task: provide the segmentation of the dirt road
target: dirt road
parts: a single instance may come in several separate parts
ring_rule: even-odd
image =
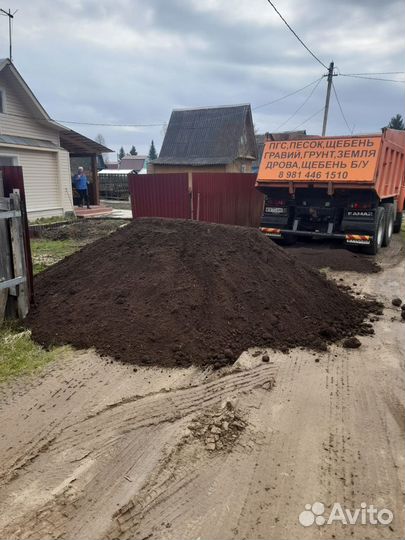
[[[296,349],[287,354],[268,351],[270,362],[264,364],[254,349],[242,355],[235,366],[221,370],[137,368],[106,362],[90,351],[71,354],[40,374],[1,388],[0,422],[3,428],[0,443],[0,538],[65,538],[73,539],[132,538],[203,539],[246,538],[296,539],[313,538],[403,538],[403,393],[404,325],[390,300],[397,295],[405,299],[403,249],[397,237],[383,260],[384,271],[376,274],[334,273],[358,292],[375,295],[385,303],[384,315],[374,324],[375,336],[361,337],[362,347],[354,351],[335,345],[322,354]],[[363,503],[392,511],[395,519],[388,525],[301,525],[298,519],[306,504],[324,503],[326,518],[335,502],[353,511]],[[222,450],[208,450],[203,437],[197,436],[196,426],[217,425],[225,410],[241,424]]]

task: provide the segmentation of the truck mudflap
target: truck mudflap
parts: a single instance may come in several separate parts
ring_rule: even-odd
[[[370,235],[335,233],[324,233],[312,231],[303,231],[265,227],[259,227],[259,229],[262,233],[271,238],[278,239],[287,238],[291,236],[319,238],[331,239],[344,240],[346,244],[353,245],[370,245],[374,237]]]

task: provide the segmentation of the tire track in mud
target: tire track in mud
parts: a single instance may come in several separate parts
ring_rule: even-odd
[[[164,447],[171,447],[175,453],[191,418],[205,409],[217,406],[228,396],[247,394],[274,380],[277,368],[271,365],[261,365],[251,370],[238,370],[202,384],[189,386],[170,391],[154,392],[144,396],[135,396],[91,410],[82,418],[75,422],[68,416],[65,423],[56,424],[44,431],[25,447],[29,454],[20,454],[11,465],[9,461],[2,463],[3,469],[7,474],[3,476],[4,486],[2,492],[0,531],[1,536],[16,538],[45,538],[68,537],[75,538],[102,537],[111,524],[111,516],[135,497],[144,484],[149,485],[149,479],[164,458]],[[26,509],[19,515],[13,515],[13,522],[9,513],[17,494],[22,502],[30,496],[29,486],[36,482],[36,490],[47,494],[47,500],[27,501]]]
[[[236,517],[240,513],[250,484],[251,468],[249,464],[258,447],[264,444],[266,437],[250,421],[251,413],[246,411],[253,405],[259,408],[264,400],[268,399],[268,391],[262,390],[243,397],[243,406],[249,426],[240,438],[231,452],[208,453],[197,441],[181,443],[171,450],[140,493],[115,513],[113,523],[106,536],[110,540],[119,538],[123,540],[133,538],[178,538],[179,533],[186,538],[194,538],[204,534],[212,525],[217,513],[222,524],[226,522],[231,529]],[[235,491],[235,475],[241,478],[240,469],[246,472],[244,486]]]

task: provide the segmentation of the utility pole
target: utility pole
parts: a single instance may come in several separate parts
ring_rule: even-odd
[[[334,66],[334,62],[332,61],[329,66],[328,70],[327,81],[327,90],[325,107],[324,111],[324,115],[322,132],[322,136],[325,136],[326,132],[329,108],[331,90],[332,82],[334,74],[333,75]]]
[[[2,15],[8,16],[9,20],[9,58],[11,62],[12,60],[12,20],[17,12],[19,10],[16,10],[13,14],[9,8],[8,12],[1,8],[0,7],[0,11]]]

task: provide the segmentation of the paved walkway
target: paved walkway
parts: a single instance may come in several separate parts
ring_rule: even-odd
[[[122,209],[113,209],[112,213],[110,217],[116,218],[119,219],[132,219],[132,210]]]
[[[113,209],[109,207],[99,206],[91,206],[91,209],[85,208],[75,207],[74,211],[77,217],[84,218],[92,218],[97,217],[108,216],[113,213]]]

